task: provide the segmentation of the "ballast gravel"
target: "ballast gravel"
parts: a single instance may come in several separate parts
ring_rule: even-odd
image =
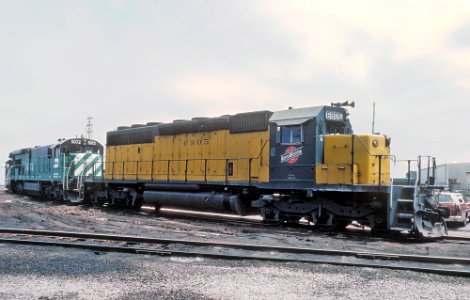
[[[245,260],[241,261],[106,253],[56,247],[37,247],[21,245],[0,244],[0,299],[38,299],[42,300],[71,299],[466,299],[470,298],[470,282],[468,278],[453,277],[383,269],[344,267],[319,264],[282,263]],[[326,234],[293,228],[274,228],[191,219],[168,215],[155,216],[149,209],[136,212],[105,208],[63,205],[59,202],[45,201],[7,193],[0,188],[0,227],[109,233],[166,238],[177,238],[317,248],[369,251],[393,253],[470,257],[470,248],[467,243],[445,242],[418,243],[363,236],[345,235],[340,233]],[[454,232],[458,235],[470,235],[470,225]]]
[[[316,264],[263,262],[259,261],[236,261],[201,258],[182,258],[167,256],[133,255],[114,253],[98,253],[84,250],[68,249],[57,247],[36,247],[21,245],[0,244],[0,299],[138,299],[467,299],[470,294],[470,285],[467,278],[434,275],[405,271],[396,271],[381,269],[345,267]]]

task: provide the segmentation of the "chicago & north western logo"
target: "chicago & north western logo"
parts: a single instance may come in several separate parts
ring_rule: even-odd
[[[288,162],[286,163],[292,164],[296,163],[301,155],[303,155],[303,147],[296,148],[295,146],[291,146],[286,149],[284,154],[281,155],[281,163]]]

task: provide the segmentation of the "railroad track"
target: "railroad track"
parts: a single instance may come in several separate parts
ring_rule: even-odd
[[[140,254],[214,258],[223,259],[249,259],[271,261],[315,263],[357,267],[381,268],[397,270],[405,270],[445,275],[470,277],[470,259],[458,257],[444,257],[398,254],[394,253],[364,252],[322,249],[276,246],[235,243],[227,243],[215,241],[202,241],[175,239],[169,239],[129,236],[71,232],[34,230],[20,229],[0,228],[0,243],[8,243],[76,248],[85,249],[97,252],[118,252]]]
[[[203,213],[196,211],[177,210],[162,208],[157,217],[175,218],[201,222],[222,223],[229,225],[234,225],[243,227],[256,228],[268,229],[280,234],[291,234],[309,236],[313,233],[326,235],[347,234],[361,236],[368,236],[376,238],[379,237],[370,233],[370,229],[362,227],[359,225],[351,225],[352,230],[338,231],[323,231],[306,222],[296,223],[267,223],[260,219],[243,216],[230,215],[215,213]],[[153,208],[147,207],[142,207],[142,210],[148,213],[153,210]],[[129,211],[125,213],[133,214],[134,213]],[[388,237],[382,234],[381,237]]]
[[[441,237],[441,240],[448,241],[459,241],[470,242],[470,237],[462,236],[444,236],[446,237]]]
[[[148,216],[141,216],[140,211],[150,214],[154,214],[158,218],[164,218],[188,220],[204,223],[215,223],[238,227],[252,230],[258,228],[264,230],[271,230],[277,233],[284,234],[292,234],[310,236],[315,229],[317,231],[314,226],[303,224],[290,224],[268,223],[263,222],[261,218],[259,219],[247,217],[242,217],[235,215],[230,215],[214,213],[207,213],[195,211],[177,210],[162,208],[158,214],[154,213],[154,209],[150,207],[142,207],[141,211],[127,210],[118,210],[117,212],[128,215],[148,218]],[[92,207],[95,209],[99,209],[107,213],[112,213],[115,211],[104,206],[102,207]],[[326,232],[318,231],[327,234]]]
[[[375,239],[409,240],[409,238],[398,237],[385,234],[372,234],[369,229],[365,229],[357,226],[351,230],[339,231],[323,231],[311,225],[290,223],[291,224],[266,223],[259,219],[252,219],[248,217],[242,217],[235,215],[228,215],[217,213],[209,213],[197,211],[190,211],[186,210],[162,208],[157,215],[153,207],[143,206],[140,210],[126,209],[117,209],[113,207],[103,206],[95,206],[83,205],[85,209],[90,208],[97,209],[112,214],[116,212],[122,214],[143,217],[140,213],[143,212],[150,215],[153,214],[157,217],[182,219],[200,222],[223,223],[232,226],[243,227],[248,230],[252,230],[256,228],[272,231],[273,233],[286,234],[293,234],[300,236],[308,237],[313,234],[318,235],[338,235],[351,238],[358,237],[367,237]],[[31,199],[37,199],[33,197],[27,197]]]

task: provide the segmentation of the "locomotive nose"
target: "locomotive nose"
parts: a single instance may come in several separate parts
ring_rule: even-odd
[[[72,161],[71,166],[74,176],[101,176],[102,170],[102,160],[101,155],[97,154],[89,153],[78,153]]]

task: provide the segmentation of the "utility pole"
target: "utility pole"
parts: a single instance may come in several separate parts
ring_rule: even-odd
[[[93,130],[93,126],[92,122],[91,122],[93,118],[92,116],[88,116],[87,121],[88,121],[86,125],[86,130],[88,137],[88,139],[91,139],[92,138]]]

